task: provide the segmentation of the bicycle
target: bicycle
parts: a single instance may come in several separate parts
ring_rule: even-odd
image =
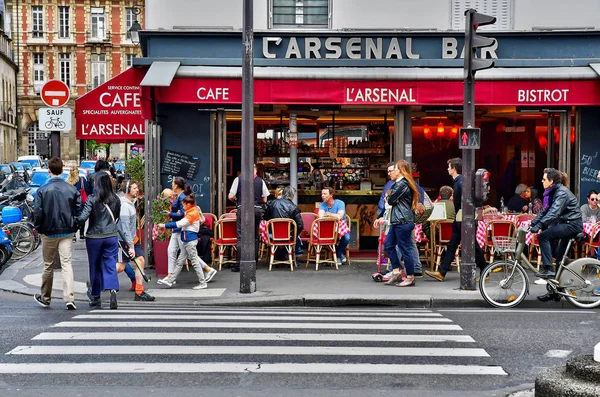
[[[65,128],[65,123],[58,118],[50,118],[45,124],[45,128],[49,130],[56,128],[61,129]]]
[[[526,245],[525,238],[528,229],[517,229],[516,237],[497,236],[493,238],[493,243],[497,252],[510,256],[513,258],[496,261],[486,267],[480,276],[479,285],[481,293],[486,302],[495,307],[502,308],[509,308],[514,307],[521,303],[529,292],[529,279],[525,271],[525,267],[533,272],[537,271],[523,252]],[[560,262],[554,279],[547,279],[546,287],[548,292],[559,297],[563,297],[572,305],[579,308],[594,308],[600,306],[600,261],[592,258],[580,258],[567,264],[567,254],[575,241],[583,241],[586,237],[584,233],[580,233],[574,238],[569,240],[565,253]]]
[[[16,222],[18,223],[3,224],[3,229],[8,236],[11,242],[12,251],[13,251],[12,259],[17,260],[23,258],[33,251],[36,243],[35,240],[35,234],[33,228],[26,223],[22,222]]]

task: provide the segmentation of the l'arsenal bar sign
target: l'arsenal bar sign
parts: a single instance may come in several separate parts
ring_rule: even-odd
[[[142,116],[140,92],[139,85],[145,73],[145,70],[130,68],[124,72],[81,97],[76,102],[76,139],[107,142],[144,141],[144,121]]]

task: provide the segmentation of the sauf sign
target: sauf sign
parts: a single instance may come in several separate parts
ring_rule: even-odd
[[[292,37],[262,37],[262,54],[264,58],[269,59],[283,58],[288,59],[348,59],[352,60],[367,59],[381,60],[386,59],[409,59],[414,60],[421,59],[421,54],[418,45],[413,37]],[[460,47],[457,39],[453,37],[434,38],[440,42],[435,46],[441,49],[435,57],[439,59],[458,59],[464,57],[464,49]],[[497,59],[498,42],[494,38],[494,45],[481,49],[481,58],[488,58]],[[427,40],[435,40],[431,38]]]
[[[77,100],[76,105],[77,137],[78,139],[108,142],[139,141],[144,139],[144,124],[142,115],[139,83],[143,77],[143,71],[130,68]]]

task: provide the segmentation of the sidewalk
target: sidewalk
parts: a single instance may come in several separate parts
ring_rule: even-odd
[[[257,292],[250,294],[239,293],[240,275],[225,268],[215,276],[206,290],[195,291],[191,289],[198,282],[192,268],[188,273],[184,268],[175,285],[170,289],[157,284],[154,270],[148,270],[153,279],[146,287],[147,292],[156,297],[156,301],[148,304],[255,306],[334,306],[379,305],[405,307],[422,307],[490,308],[478,291],[463,291],[459,289],[460,283],[459,273],[449,272],[444,282],[438,282],[426,276],[417,280],[415,287],[399,288],[374,282],[370,276],[377,269],[374,260],[354,259],[351,265],[342,265],[339,271],[324,265],[317,273],[312,263],[307,270],[302,260],[293,273],[284,265],[280,265],[270,273],[266,264],[259,262],[257,270]],[[9,261],[0,277],[0,290],[30,295],[39,293],[43,266],[40,248],[21,261]],[[73,245],[73,267],[75,278],[76,301],[87,302],[85,283],[88,279],[88,261],[84,242],[79,241]],[[545,286],[533,284],[534,278],[531,274],[530,295],[521,303],[520,308],[563,308],[572,307],[565,301],[544,303],[536,301],[536,296],[545,293]],[[119,274],[121,290],[119,296],[119,302],[133,302],[134,293],[128,291],[131,284],[126,274]],[[53,299],[62,303],[62,284],[60,270],[55,270]]]

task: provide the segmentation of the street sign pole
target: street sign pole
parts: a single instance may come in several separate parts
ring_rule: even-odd
[[[462,247],[461,254],[460,288],[464,290],[475,290],[475,273],[476,269],[475,250],[476,238],[475,211],[473,186],[474,182],[473,170],[475,169],[475,148],[462,148],[462,169],[463,181],[462,206],[461,243]],[[465,12],[465,23],[464,90],[463,117],[463,124],[465,128],[475,128],[475,100],[474,95],[475,71],[493,67],[494,63],[486,60],[476,59],[476,49],[493,44],[494,40],[476,35],[477,27],[495,23],[496,18],[477,13],[474,9],[470,9]]]
[[[253,96],[254,90],[253,67],[253,0],[243,0],[243,53],[242,76],[243,89],[242,98],[242,115],[241,150],[242,172],[239,180],[240,184],[241,202],[240,214],[237,221],[241,223],[240,250],[236,255],[240,255],[240,293],[252,293],[256,291],[255,227],[254,222],[254,143]]]
[[[60,131],[52,131],[50,135],[51,153],[51,157],[60,157],[61,155]]]

